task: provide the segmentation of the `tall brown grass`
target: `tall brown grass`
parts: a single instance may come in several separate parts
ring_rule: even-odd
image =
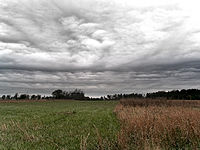
[[[200,145],[200,110],[191,106],[195,106],[200,103],[196,101],[191,102],[187,101],[164,101],[166,102],[157,101],[141,100],[143,101],[136,100],[132,100],[126,101],[124,100],[115,108],[115,112],[121,123],[121,128],[120,132],[118,136],[118,143],[121,149],[168,149],[198,149]]]
[[[173,106],[190,107],[199,107],[200,109],[200,101],[198,100],[174,100],[158,99],[122,99],[121,101],[120,99],[120,104],[121,104],[125,106],[132,106],[134,107],[139,106],[143,107],[154,106],[165,106],[169,107]]]

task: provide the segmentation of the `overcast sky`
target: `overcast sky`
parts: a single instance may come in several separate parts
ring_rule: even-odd
[[[49,94],[55,89],[59,88],[65,90],[77,88],[83,89],[88,96],[98,96],[107,94],[139,92],[143,93],[160,90],[167,90],[187,88],[200,88],[200,8],[199,10],[200,2],[197,0],[0,0],[0,94],[14,94],[15,92]]]

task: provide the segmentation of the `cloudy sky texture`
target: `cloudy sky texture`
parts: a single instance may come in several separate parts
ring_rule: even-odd
[[[188,88],[200,88],[200,17],[199,0],[0,0],[0,94],[14,94],[15,92],[49,94],[55,89],[59,88],[67,90],[77,88],[83,89],[88,96],[99,96],[107,94],[139,92],[143,93],[152,91]]]

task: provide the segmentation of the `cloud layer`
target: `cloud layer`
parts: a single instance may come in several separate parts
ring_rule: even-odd
[[[197,1],[193,0],[189,2],[178,0],[168,1],[170,0],[151,0],[132,1],[128,0],[65,0],[0,0],[0,94],[11,93],[15,91],[34,93],[40,92],[45,94],[56,88],[70,89],[75,88],[79,88],[83,89],[90,95],[98,96],[104,94],[124,92],[144,92],[158,90],[166,90],[180,88],[199,88],[200,64],[200,21],[198,17],[199,10]]]

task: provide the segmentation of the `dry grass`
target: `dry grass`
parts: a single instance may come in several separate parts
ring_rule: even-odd
[[[187,105],[181,101],[175,101],[168,103],[162,104],[155,102],[150,103],[148,100],[148,104],[144,104],[147,100],[143,100],[143,103],[137,101],[137,102],[133,101],[129,104],[123,105],[123,101],[114,109],[121,123],[121,130],[118,137],[118,141],[121,149],[186,149],[184,148],[193,149],[198,149],[200,145],[200,111],[191,107],[181,107],[184,106],[192,106],[192,104],[185,101]],[[144,105],[146,107],[140,107]]]
[[[154,106],[165,106],[169,107],[173,106],[190,107],[199,107],[200,109],[200,101],[196,100],[174,100],[158,99],[122,99],[121,101],[120,99],[120,104],[124,105],[125,106],[132,106],[134,107],[139,106],[143,107]]]

